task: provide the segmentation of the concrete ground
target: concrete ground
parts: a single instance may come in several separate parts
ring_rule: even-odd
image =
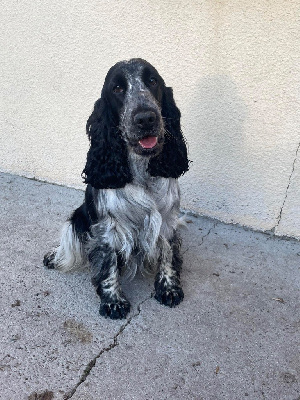
[[[173,310],[161,305],[152,297],[153,279],[138,276],[133,281],[124,283],[124,290],[133,307],[128,320],[118,321],[106,320],[98,314],[99,300],[91,284],[88,272],[66,275],[42,268],[42,257],[57,241],[61,226],[72,210],[82,202],[83,192],[0,173],[1,191],[0,231],[1,299],[0,398],[4,400],[50,400],[54,399],[91,400],[171,399],[236,400],[300,400],[300,334],[299,287],[300,243],[292,240],[284,240],[203,218],[188,217],[187,229],[182,231],[184,260],[182,279],[185,297],[183,302]]]

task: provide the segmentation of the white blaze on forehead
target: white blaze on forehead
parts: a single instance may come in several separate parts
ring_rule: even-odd
[[[162,118],[160,114],[160,107],[156,99],[153,95],[150,90],[144,82],[142,77],[143,73],[144,66],[138,65],[134,68],[124,68],[123,71],[125,78],[127,82],[127,88],[123,108],[121,112],[120,119],[121,120],[120,127],[121,130],[127,137],[130,136],[133,127],[132,122],[132,117],[135,111],[140,108],[148,108],[153,110],[157,110],[157,113],[160,117],[160,130],[164,129],[163,128],[163,122]]]
[[[141,66],[132,73],[128,72],[130,71],[125,71],[125,75],[127,82],[127,90],[125,100],[125,105],[125,109],[130,109],[134,108],[138,105],[145,102],[145,99],[149,104],[149,106],[153,107],[157,106],[156,101],[152,94],[148,88],[143,81],[142,77],[143,67]]]
[[[127,95],[129,92],[136,91],[143,91],[145,90],[145,86],[142,80],[142,68],[141,66],[133,73],[128,72],[130,71],[125,71],[125,75],[127,82],[128,87],[127,90]]]

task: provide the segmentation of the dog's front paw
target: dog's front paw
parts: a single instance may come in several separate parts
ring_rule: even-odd
[[[100,314],[106,318],[117,319],[124,319],[129,312],[130,310],[130,303],[125,299],[114,302],[101,302],[100,307],[100,311],[99,309]]]
[[[43,262],[44,266],[48,269],[55,269],[55,261],[54,263],[55,255],[56,255],[55,251],[49,251],[44,257]]]
[[[158,285],[158,286],[155,291],[155,299],[159,301],[162,304],[170,307],[174,307],[178,305],[183,300],[184,296],[183,290],[182,289],[180,285],[168,286]]]

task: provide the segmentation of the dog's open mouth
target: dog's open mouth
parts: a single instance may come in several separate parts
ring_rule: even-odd
[[[139,141],[140,146],[144,149],[151,149],[155,147],[157,145],[158,139],[156,136],[147,136],[140,140]]]

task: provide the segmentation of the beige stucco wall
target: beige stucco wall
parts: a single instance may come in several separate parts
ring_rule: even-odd
[[[189,142],[190,158],[194,161],[189,173],[181,179],[183,207],[228,222],[238,223],[262,230],[271,230],[280,235],[300,237],[300,162],[296,156],[300,141],[300,39],[300,0],[205,0],[201,1],[67,0],[2,0],[0,41],[2,73],[0,80],[2,101],[1,107],[0,170],[79,187],[88,144],[84,131],[85,122],[100,92],[107,69],[117,61],[134,57],[145,58],[156,66],[169,86],[173,86],[176,100],[181,109],[183,130]]]

